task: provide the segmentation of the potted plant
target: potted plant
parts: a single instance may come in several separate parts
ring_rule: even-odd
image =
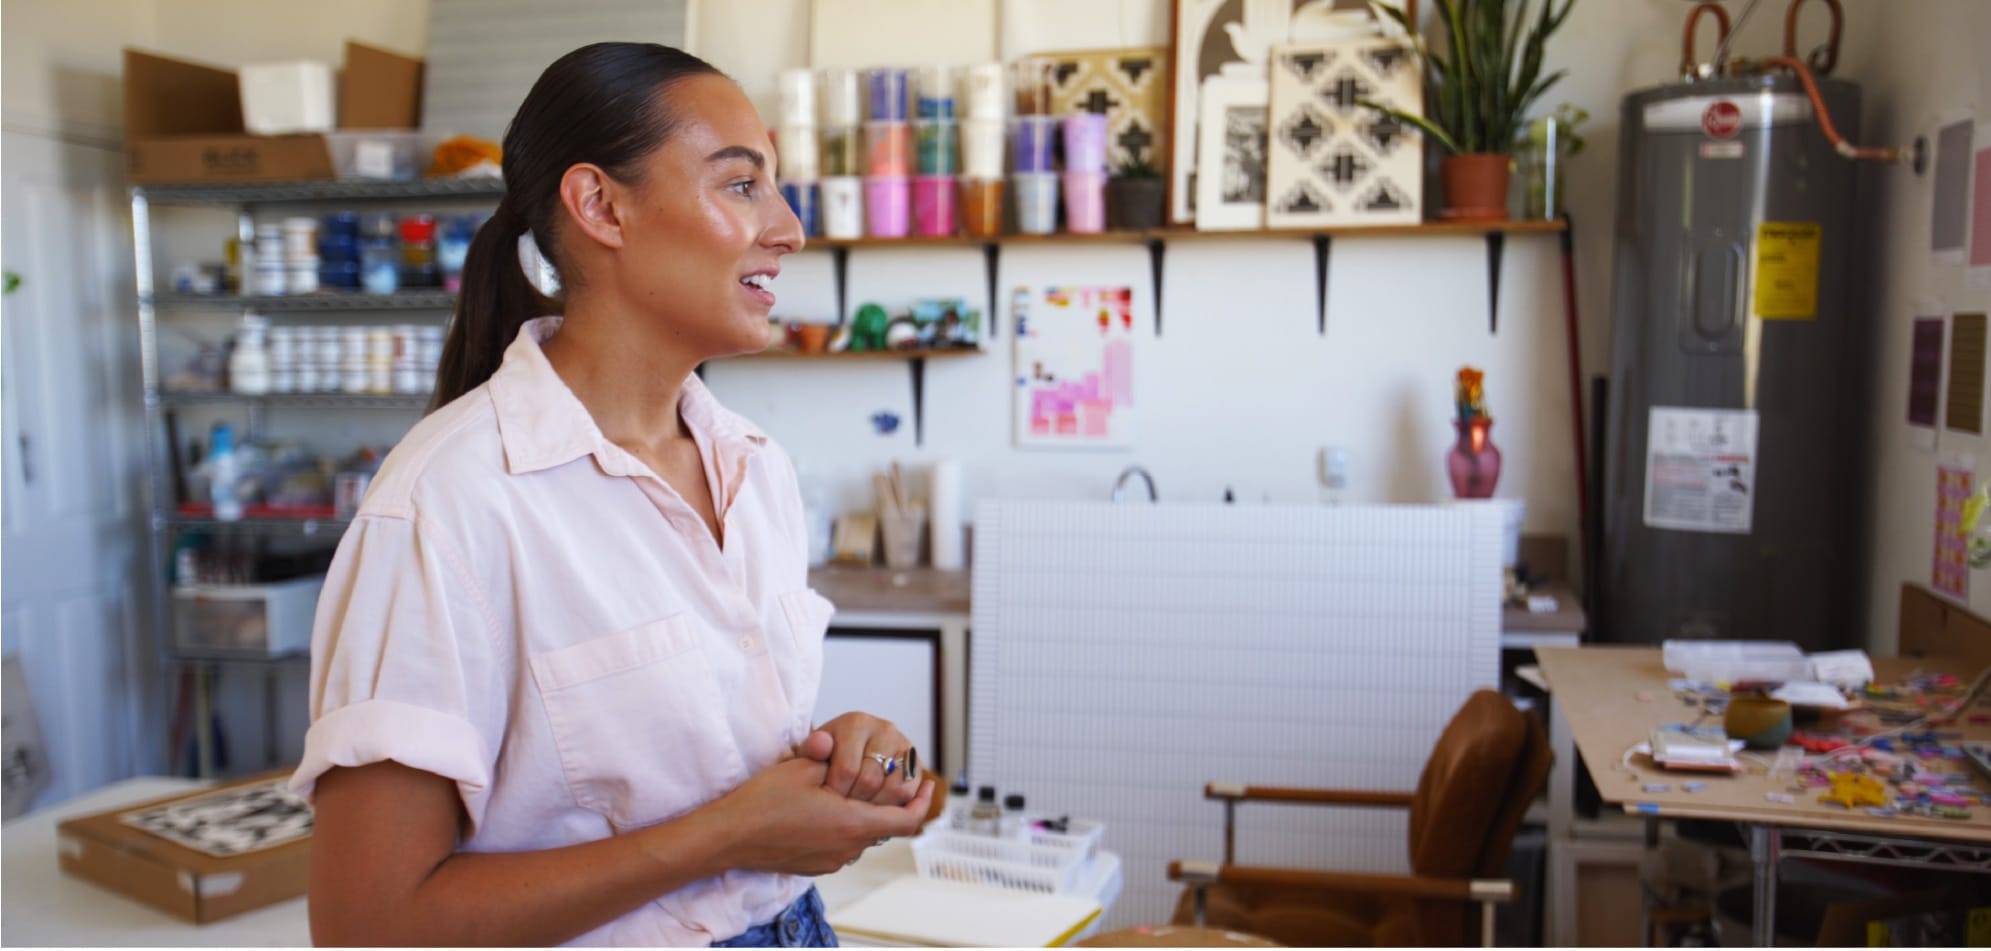
[[[1144,156],[1137,156],[1115,166],[1112,177],[1108,180],[1106,198],[1108,227],[1117,230],[1145,230],[1161,226],[1165,199],[1165,183],[1158,169]]]
[[[1362,104],[1410,124],[1448,152],[1439,169],[1446,199],[1440,216],[1449,219],[1505,219],[1512,146],[1524,124],[1528,107],[1565,74],[1565,69],[1542,75],[1545,42],[1565,20],[1575,0],[1543,0],[1531,17],[1529,0],[1435,0],[1447,35],[1437,49],[1427,43],[1401,9],[1371,0],[1372,6],[1403,28],[1426,75],[1425,115],[1417,115],[1365,100]]]

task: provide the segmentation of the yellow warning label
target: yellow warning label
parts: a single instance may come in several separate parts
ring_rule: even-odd
[[[1762,222],[1757,227],[1754,256],[1753,311],[1760,319],[1812,320],[1816,319],[1821,227],[1817,222]]]

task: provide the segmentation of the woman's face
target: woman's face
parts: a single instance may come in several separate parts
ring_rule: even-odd
[[[714,356],[759,350],[767,343],[767,323],[776,299],[766,286],[780,270],[780,257],[803,248],[802,227],[776,188],[775,150],[754,106],[729,78],[701,75],[676,84],[667,95],[678,125],[665,144],[649,155],[625,220],[617,270],[624,295],[696,355]]]

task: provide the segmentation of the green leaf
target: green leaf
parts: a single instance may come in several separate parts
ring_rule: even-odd
[[[1357,104],[1391,116],[1415,127],[1438,143],[1442,147],[1454,153],[1460,153],[1460,147],[1443,128],[1424,117],[1366,99],[1358,99]]]
[[[0,291],[0,293],[9,294],[13,293],[21,284],[21,278],[19,274],[10,270],[4,271],[4,291]]]

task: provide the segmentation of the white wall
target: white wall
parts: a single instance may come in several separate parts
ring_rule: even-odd
[[[1875,389],[1868,436],[1873,452],[1869,463],[1867,628],[1869,649],[1892,654],[1896,642],[1900,583],[1930,584],[1934,546],[1935,470],[1938,460],[1961,456],[1972,461],[1979,479],[1991,475],[1991,442],[1984,437],[1940,430],[1936,452],[1914,447],[1906,420],[1912,318],[1917,316],[1986,311],[1991,305],[1991,292],[1967,287],[1962,267],[1934,264],[1929,253],[1933,174],[1918,177],[1903,167],[1875,173],[1875,266],[1873,374]],[[1991,5],[1973,0],[1923,0],[1912,7],[1918,29],[1885,29],[1880,3],[1855,5],[1840,75],[1857,78],[1865,88],[1863,139],[1882,144],[1905,144],[1918,135],[1933,137],[1937,127],[1960,118],[1991,119],[1991,71],[1984,68],[1985,51],[1991,49]],[[1969,605],[1980,614],[1991,613],[1991,575],[1972,572]],[[1972,149],[1987,145],[1980,130]]]

